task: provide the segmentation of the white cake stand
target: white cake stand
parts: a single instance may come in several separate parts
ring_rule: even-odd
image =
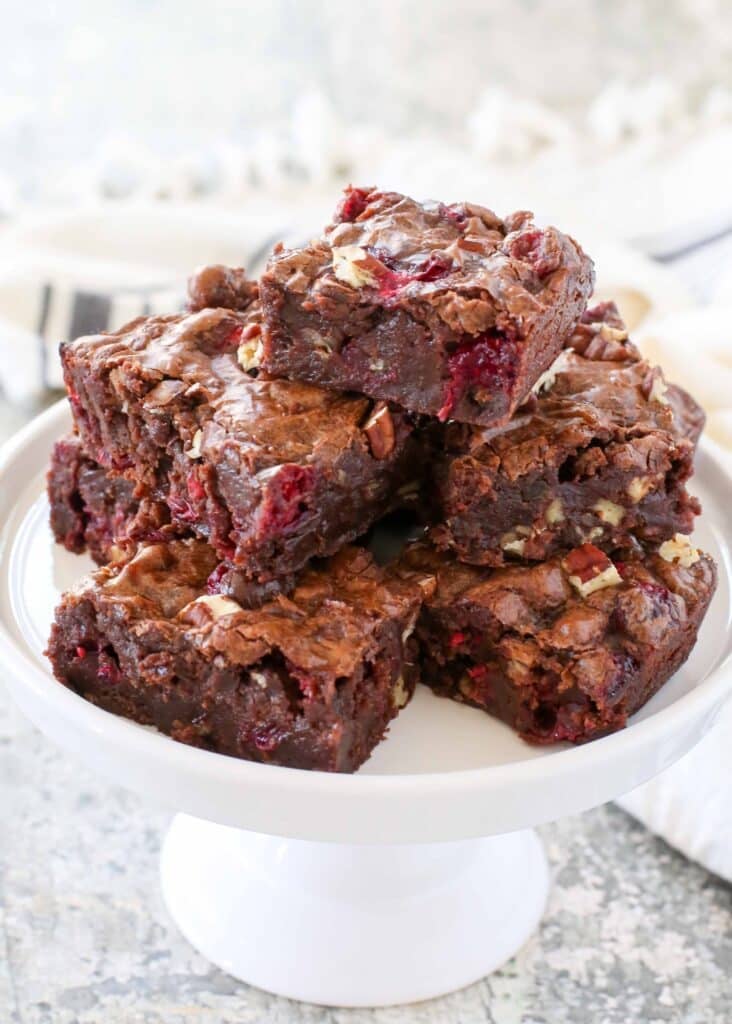
[[[424,999],[464,986],[500,966],[520,948],[539,923],[549,889],[546,859],[532,826],[592,807],[637,786],[684,754],[707,731],[730,689],[730,554],[727,536],[732,482],[708,448],[701,448],[696,486],[706,509],[696,540],[720,562],[720,586],[692,658],[623,732],[578,748],[533,749],[484,714],[419,692],[366,766],[355,776],[328,775],[252,764],[190,748],[95,708],[53,681],[42,654],[57,594],[87,570],[89,563],[55,548],[48,530],[43,478],[51,444],[69,428],[64,404],[50,410],[18,435],[0,457],[0,663],[14,699],[42,731],[106,777],[179,810],[164,842],[161,881],[168,908],[186,937],[205,956],[232,975],[271,992],[311,1002],[343,1006],[381,1005]]]

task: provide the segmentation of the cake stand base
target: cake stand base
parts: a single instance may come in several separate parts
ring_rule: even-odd
[[[357,846],[278,838],[214,824],[186,815],[176,816],[167,835],[161,857],[162,890],[169,912],[186,938],[203,956],[234,977],[272,993],[312,1003],[344,1007],[381,1006],[416,1001],[442,995],[470,984],[500,967],[522,947],[540,922],[550,886],[546,858],[536,832],[524,831],[483,839],[431,844]]]

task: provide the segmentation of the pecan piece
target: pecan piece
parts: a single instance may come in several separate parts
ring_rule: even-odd
[[[585,543],[581,546],[570,551],[562,563],[571,583],[582,597],[586,597],[598,590],[622,583],[622,578],[613,562],[597,547],[589,543]]]
[[[375,459],[380,460],[387,458],[393,451],[395,447],[395,431],[392,416],[387,404],[380,401],[374,408],[363,428],[367,436],[372,453]]]

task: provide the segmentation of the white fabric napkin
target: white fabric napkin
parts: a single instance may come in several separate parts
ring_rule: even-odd
[[[0,386],[10,401],[22,401],[62,384],[58,354],[58,342],[89,333],[116,328],[138,315],[175,311],[184,302],[186,278],[199,265],[215,262],[247,267],[254,274],[272,245],[285,236],[287,226],[296,223],[295,211],[283,212],[282,205],[259,201],[242,210],[207,204],[106,203],[55,215],[40,214],[0,231]]]
[[[137,314],[173,311],[183,302],[186,276],[198,265],[214,262],[243,265],[255,274],[275,240],[309,237],[306,227],[326,222],[331,197],[315,196],[303,207],[272,200],[234,209],[204,204],[119,203],[96,206],[68,214],[36,217],[0,232],[0,384],[10,398],[25,399],[50,386],[61,386],[57,349],[59,340],[118,326]],[[628,247],[587,237],[578,231],[597,263],[599,297],[616,298],[636,340],[650,357],[663,365],[669,378],[683,382],[705,406],[709,415],[708,434],[732,456],[732,294],[726,294],[732,273],[721,279],[715,298],[731,304],[694,309],[692,295],[677,276]],[[680,763],[618,802],[676,848],[732,881],[732,710],[729,706],[710,735]]]

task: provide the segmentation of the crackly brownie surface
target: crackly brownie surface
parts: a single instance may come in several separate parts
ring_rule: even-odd
[[[216,554],[203,541],[189,540],[143,546],[131,560],[99,569],[65,595],[57,611],[48,651],[57,679],[84,697],[106,709],[144,724],[151,724],[178,740],[237,757],[295,767],[335,771],[353,771],[367,758],[398,710],[409,700],[416,679],[409,639],[419,607],[419,591],[413,582],[390,576],[362,549],[346,548],[331,560],[304,571],[287,597],[279,593],[254,610],[219,592],[221,581]]]
[[[566,348],[538,384],[535,395],[505,427],[491,430],[449,423],[438,439],[435,452],[435,515],[439,523],[432,532],[433,541],[469,563],[499,565],[516,558],[540,560],[589,540],[608,551],[633,539],[655,546],[677,533],[690,534],[699,505],[684,486],[692,471],[694,448],[704,422],[703,410],[682,389],[666,384],[660,369],[648,366],[630,341],[613,305],[604,304],[589,312]]]
[[[585,307],[594,280],[591,262],[572,239],[553,228],[538,228],[525,211],[502,220],[486,208],[470,204],[422,204],[397,193],[350,187],[322,239],[300,249],[275,251],[260,282],[265,323],[262,366],[275,374],[339,389],[349,389],[444,419],[491,424],[505,422],[554,358]]]
[[[377,516],[401,502],[418,471],[419,456],[410,423],[404,413],[362,397],[343,395],[288,381],[254,379],[246,372],[259,341],[260,324],[245,311],[206,308],[186,315],[139,318],[116,333],[85,337],[61,347],[64,372],[75,421],[87,454],[102,466],[137,483],[137,496],[166,502],[174,527],[193,530],[214,545],[219,555],[254,577],[273,578],[301,567],[311,556],[326,555],[364,531]]]
[[[716,585],[716,571],[712,560],[680,535],[662,545],[658,553],[614,562],[590,543],[544,563],[499,569],[482,569],[462,564],[426,545],[416,544],[403,555],[403,564],[411,574],[420,573],[426,600],[417,628],[421,677],[436,693],[484,709],[513,726],[525,740],[540,743],[559,741],[582,742],[623,727],[629,719],[687,659]]]

